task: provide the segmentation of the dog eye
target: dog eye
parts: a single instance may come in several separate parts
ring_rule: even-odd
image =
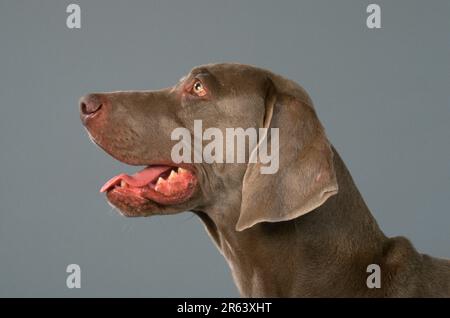
[[[194,94],[201,97],[206,95],[206,90],[205,90],[203,85],[200,81],[196,81],[192,87],[192,90]]]

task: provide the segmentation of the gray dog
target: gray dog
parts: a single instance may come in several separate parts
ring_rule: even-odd
[[[121,174],[111,180],[102,188],[110,202],[120,210],[123,215],[132,217],[192,211],[201,218],[209,234],[229,264],[235,281],[242,296],[267,297],[450,297],[450,262],[419,254],[408,240],[402,237],[388,238],[382,233],[363,200],[340,156],[330,144],[317,117],[311,100],[305,91],[296,83],[265,70],[240,64],[215,64],[195,68],[173,87],[158,91],[114,92],[87,95],[80,100],[81,119],[93,141],[115,158],[130,165],[142,165],[147,167],[132,176]],[[172,132],[179,127],[184,127],[194,134],[194,120],[201,120],[204,128],[217,128],[223,131],[230,127],[279,128],[279,170],[273,174],[261,174],[261,163],[248,161],[250,154],[246,154],[246,163],[174,163],[170,154],[176,142],[172,138]],[[371,263],[379,266],[381,284],[371,289],[368,285],[368,267]],[[274,138],[270,132],[264,137],[269,140]]]

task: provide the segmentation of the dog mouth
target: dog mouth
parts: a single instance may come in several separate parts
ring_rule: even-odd
[[[126,204],[127,206],[136,207],[144,205],[150,201],[163,205],[170,205],[183,203],[191,198],[197,185],[197,178],[194,172],[189,169],[174,166],[160,165],[150,165],[132,175],[128,175],[123,173],[112,178],[103,185],[99,192],[105,192],[112,203],[121,203],[118,205]]]

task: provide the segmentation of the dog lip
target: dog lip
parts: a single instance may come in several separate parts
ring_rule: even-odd
[[[182,203],[190,199],[194,194],[197,188],[198,182],[196,174],[190,169],[185,167],[170,165],[151,165],[131,176],[125,174],[121,174],[111,179],[102,187],[101,192],[106,192],[108,199],[113,205],[126,206],[130,208],[140,210],[151,202],[162,205],[173,205]]]
[[[149,166],[132,175],[131,176],[123,173],[116,176],[112,178],[104,184],[100,190],[100,192],[105,192],[115,186],[119,184],[123,181],[127,184],[133,187],[142,187],[157,179],[160,175],[169,170],[173,168],[169,166]]]

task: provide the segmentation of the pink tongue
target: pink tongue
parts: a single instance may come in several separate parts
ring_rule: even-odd
[[[153,181],[159,176],[163,173],[171,169],[171,167],[167,166],[150,166],[138,172],[131,176],[125,174],[121,174],[112,178],[103,185],[100,192],[104,192],[113,186],[120,183],[123,180],[129,185],[133,187],[142,187],[148,184]]]

